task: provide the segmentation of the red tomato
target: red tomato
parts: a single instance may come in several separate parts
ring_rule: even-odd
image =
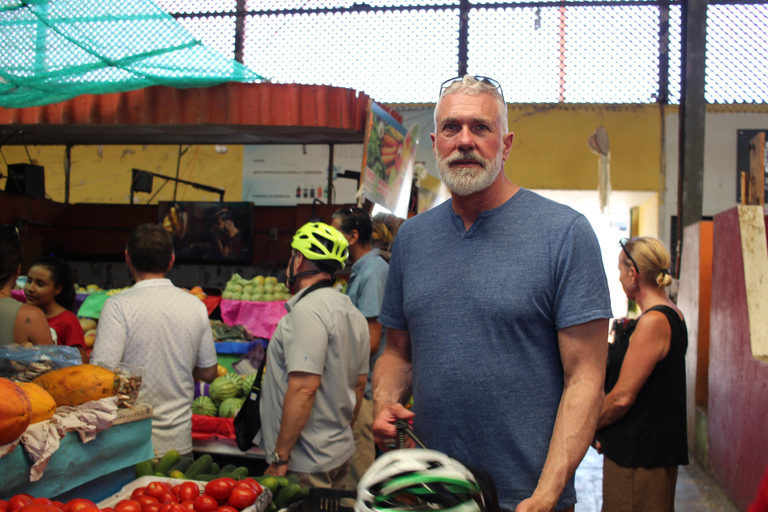
[[[34,504],[41,505],[52,505],[52,501],[49,499],[41,497],[37,497],[32,499],[32,503]]]
[[[100,508],[101,512],[114,512],[114,509],[110,507],[106,507],[101,509]]]
[[[253,504],[258,496],[257,491],[246,485],[235,487],[232,491],[228,499],[227,504],[239,510],[241,510]]]
[[[141,512],[141,503],[135,500],[121,500],[114,508],[114,512]]]
[[[62,509],[63,505],[63,503],[59,501],[54,501],[56,500],[52,501],[52,505],[56,507],[57,508]]]
[[[151,504],[160,504],[160,502],[157,498],[150,496],[146,495],[142,495],[135,499],[140,505],[143,509],[146,505]]]
[[[231,506],[227,505],[222,505],[218,507],[217,512],[238,512],[238,510]]]
[[[182,507],[177,503],[167,503],[160,506],[159,512],[186,512],[187,509],[186,509]]]
[[[32,503],[33,498],[28,494],[17,494],[10,498],[7,503],[7,508],[8,512],[14,512],[19,509],[23,507]]]
[[[65,512],[77,512],[86,508],[95,507],[95,505],[92,501],[85,499],[79,498],[71,500],[64,505],[63,510]]]
[[[158,512],[162,505],[158,502],[156,503],[152,503],[142,506],[142,512]]]
[[[195,511],[194,506],[194,500],[185,500],[180,503],[180,505],[190,512],[194,512]]]
[[[147,487],[146,494],[154,497],[159,499],[164,494],[168,493],[172,494],[172,490],[167,484],[163,482],[156,481],[150,483]]]
[[[257,482],[251,478],[246,478],[241,480],[236,483],[235,488],[245,486],[252,488],[257,493],[257,497],[263,493],[263,487]]]
[[[179,491],[181,487],[181,484],[177,484],[177,485],[172,486],[172,491],[178,498]]]
[[[7,502],[4,500],[0,500],[0,512],[7,512]]]
[[[234,479],[223,477],[225,478],[218,478],[208,482],[205,487],[205,494],[213,497],[221,506],[226,502],[234,487],[236,482]]]
[[[139,487],[135,489],[134,489],[131,495],[130,499],[136,500],[138,497],[143,496],[147,494],[147,487]]]
[[[94,505],[95,506],[87,506],[81,509],[80,508],[80,512],[101,512],[99,508]]]
[[[51,512],[47,505],[44,505],[31,503],[31,504],[26,505],[19,509],[18,508],[18,512]]]
[[[194,507],[196,512],[211,512],[215,511],[218,507],[218,502],[212,497],[206,494],[203,494],[194,499]]]
[[[178,504],[179,500],[177,496],[172,492],[167,492],[163,494],[158,498],[161,504],[167,504],[171,503],[174,504]]]
[[[180,501],[191,501],[200,495],[200,489],[197,483],[191,482],[184,482],[178,487],[180,487],[178,495]]]

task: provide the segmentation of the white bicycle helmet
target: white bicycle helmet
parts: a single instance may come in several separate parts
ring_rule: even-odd
[[[485,512],[485,504],[482,492],[472,472],[459,462],[438,451],[413,448],[389,451],[376,459],[363,476],[358,485],[355,512],[417,512],[422,511]]]

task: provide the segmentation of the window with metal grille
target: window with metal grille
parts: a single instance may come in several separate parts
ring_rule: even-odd
[[[440,82],[457,74],[463,59],[468,73],[492,76],[502,83],[508,103],[627,103],[680,102],[681,12],[679,1],[627,0],[573,0],[559,4],[551,2],[492,2],[480,0],[369,0],[365,2],[346,0],[158,0],[160,6],[177,18],[193,35],[226,56],[233,56],[256,72],[278,83],[307,83],[348,87],[365,92],[378,101],[390,103],[428,103],[435,102]],[[706,63],[706,100],[711,103],[767,103],[768,96],[768,3],[735,4],[730,0],[715,0],[708,7]],[[466,20],[466,37],[462,40],[460,24]],[[662,36],[668,21],[668,45]]]

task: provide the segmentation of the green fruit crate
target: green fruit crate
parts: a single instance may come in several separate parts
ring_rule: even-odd
[[[313,487],[309,489],[309,496],[304,500],[304,508],[303,512],[353,512],[356,498],[356,492],[354,491],[331,489]]]

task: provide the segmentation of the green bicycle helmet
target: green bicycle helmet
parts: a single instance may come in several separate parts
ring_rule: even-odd
[[[358,484],[355,512],[485,512],[487,508],[480,486],[472,472],[461,463],[438,451],[421,449],[401,449],[387,452],[376,459],[363,476]]]
[[[321,222],[311,222],[304,225],[297,231],[292,240],[291,247],[299,251],[302,255],[316,263],[323,264],[337,270],[343,269],[349,254],[347,240],[340,232],[331,226]]]

